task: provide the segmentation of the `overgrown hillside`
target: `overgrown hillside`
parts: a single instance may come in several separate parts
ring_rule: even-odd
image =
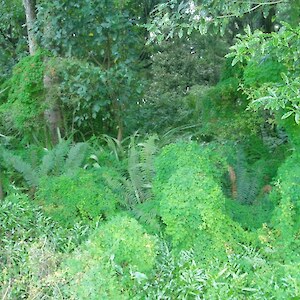
[[[3,0],[0,27],[0,116],[0,299],[72,299],[76,300],[163,299],[300,299],[300,170],[298,166],[300,159],[300,85],[299,76],[300,6],[297,1],[181,1],[68,1]]]

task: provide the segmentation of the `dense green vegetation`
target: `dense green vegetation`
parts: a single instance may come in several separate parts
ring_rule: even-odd
[[[115,0],[111,1],[69,0],[3,0],[0,27],[0,200],[0,299],[150,299],[300,299],[300,123],[300,1],[239,1]]]

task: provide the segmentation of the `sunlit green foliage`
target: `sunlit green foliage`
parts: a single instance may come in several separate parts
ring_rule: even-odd
[[[138,299],[155,299],[159,298],[166,299],[207,299],[270,299],[297,298],[299,290],[299,275],[297,271],[299,264],[291,266],[277,264],[268,261],[266,256],[251,247],[244,247],[242,254],[232,255],[228,255],[226,263],[216,259],[204,268],[198,262],[193,251],[181,251],[179,255],[175,257],[165,245],[161,250],[159,259],[156,268],[156,274],[160,275],[143,281],[139,287]]]
[[[11,195],[1,202],[0,213],[0,250],[1,254],[0,261],[0,295],[6,299],[13,299],[51,297],[59,299],[59,281],[58,277],[55,273],[61,260],[63,253],[70,252],[79,245],[81,241],[87,237],[88,230],[88,226],[82,226],[78,224],[68,230],[59,226],[49,218],[45,217],[41,210],[24,195]]]
[[[157,173],[155,190],[159,199],[159,212],[163,222],[166,226],[166,232],[172,239],[173,246],[178,249],[185,249],[194,248],[199,258],[205,260],[211,257],[211,253],[218,253],[219,258],[227,252],[234,252],[239,242],[243,241],[247,243],[249,239],[238,224],[234,222],[226,215],[225,208],[225,198],[220,187],[220,177],[224,172],[224,161],[212,152],[212,148],[200,146],[194,143],[190,144],[185,144],[172,144],[163,148],[162,152],[157,159]]]
[[[159,4],[158,4],[152,13],[152,19],[150,23],[146,25],[147,29],[151,32],[150,39],[159,43],[166,39],[173,38],[177,36],[180,38],[191,35],[194,31],[204,35],[211,31],[219,32],[223,34],[225,33],[226,29],[230,28],[230,24],[235,17],[240,18],[252,12],[259,14],[266,18],[269,16],[269,12],[273,5],[284,1],[274,1],[268,0],[261,3],[256,3],[244,1],[242,2],[234,0],[204,1],[189,1],[169,0]]]
[[[43,60],[45,57],[45,52],[39,52],[34,56],[29,56],[22,59],[14,68],[12,76],[2,87],[5,91],[1,96],[1,104],[0,109],[2,126],[4,126],[9,133],[12,130],[16,130],[24,135],[30,136],[30,135],[41,131],[43,116],[43,75],[45,70]]]
[[[265,83],[269,83],[272,82],[276,83],[281,81],[281,77],[280,74],[286,70],[284,66],[276,61],[266,58],[267,59],[260,62],[255,61],[248,64],[245,69],[244,72],[244,82],[245,86],[250,87],[257,88],[261,85]]]
[[[112,216],[116,210],[117,201],[116,196],[104,183],[104,179],[95,173],[82,170],[69,175],[63,175],[56,177],[46,177],[41,180],[39,186],[36,199],[44,208],[48,215],[52,215],[53,219],[65,225],[73,224],[75,221],[84,220],[89,220],[106,219]]]
[[[21,0],[0,0],[2,9],[0,19],[0,85],[0,258],[0,299],[13,299],[96,299],[171,299],[236,299],[300,299],[299,259],[300,213],[299,191],[300,174],[298,169],[300,144],[299,125],[299,1],[271,0],[256,3],[231,0],[206,1],[174,0],[32,1],[38,18],[33,17],[34,29],[30,32],[41,49],[33,56],[24,58],[27,28]],[[224,57],[231,44],[231,53]],[[56,139],[51,138],[56,130]]]
[[[258,30],[252,33],[250,27],[247,28],[245,35],[239,35],[237,43],[232,48],[232,52],[228,56],[234,57],[233,64],[240,61],[257,62],[265,60],[266,52],[273,60],[277,61],[277,66],[282,65],[282,67],[277,67],[282,79],[274,82],[273,73],[268,81],[262,80],[257,89],[257,84],[245,90],[251,102],[250,106],[255,109],[263,108],[275,111],[280,111],[280,118],[285,119],[293,115],[297,124],[299,123],[300,115],[298,111],[299,97],[299,66],[298,62],[299,40],[300,31],[299,26],[294,28],[284,22],[282,28],[277,32],[266,34]]]
[[[64,263],[64,267],[71,282],[68,291],[68,297],[75,297],[75,299],[111,299],[130,299],[129,293],[126,289],[134,284],[134,278],[146,277],[145,273],[149,273],[154,266],[156,254],[156,239],[150,235],[146,234],[137,221],[131,218],[118,216],[109,222],[99,227],[80,251],[74,252],[71,258]]]
[[[300,225],[299,218],[299,211],[300,207],[299,198],[299,184],[300,174],[298,169],[299,153],[295,151],[290,157],[289,156],[279,169],[275,189],[272,193],[272,198],[276,206],[274,214],[272,219],[272,223],[278,237],[277,244],[278,242],[278,252],[284,256],[284,260],[293,260],[298,257]]]

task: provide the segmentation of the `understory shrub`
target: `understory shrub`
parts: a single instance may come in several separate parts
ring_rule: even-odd
[[[242,229],[240,225],[232,220],[226,213],[225,204],[225,197],[222,192],[220,185],[221,175],[224,171],[224,161],[215,154],[210,147],[200,146],[195,143],[177,143],[164,147],[157,159],[157,173],[155,185],[155,191],[159,201],[159,211],[161,219],[166,226],[165,232],[171,237],[173,247],[178,250],[193,248],[199,259],[206,261],[216,256],[225,258],[226,253],[235,253],[239,247],[238,243],[247,243],[254,241],[250,235]]]
[[[241,204],[256,204],[269,191],[264,191],[264,188],[269,186],[275,178],[277,173],[278,168],[285,158],[284,147],[278,146],[272,149],[268,146],[258,142],[257,139],[251,139],[252,143],[252,147],[248,144],[236,144],[230,147],[231,149],[226,153],[230,153],[227,157],[228,162],[233,168],[235,175],[236,194],[234,198]],[[232,182],[230,182],[231,186]]]
[[[299,253],[300,239],[300,222],[299,218],[300,210],[300,203],[299,199],[300,187],[300,173],[298,165],[300,158],[298,151],[295,151],[291,156],[287,158],[285,162],[280,166],[276,180],[274,189],[271,194],[271,198],[276,206],[272,219],[272,227],[275,231],[276,240],[275,241],[276,247],[275,247],[277,254],[279,254],[284,261],[300,261]]]
[[[282,81],[281,74],[282,72],[286,72],[286,67],[282,64],[275,60],[269,58],[260,62],[253,61],[249,62],[244,71],[243,77],[244,83],[247,87],[250,86],[256,88],[260,86],[265,83],[274,82],[278,82]]]
[[[118,216],[98,228],[83,247],[78,251],[74,252],[72,256],[64,263],[64,269],[70,281],[69,287],[65,290],[69,300],[70,299],[133,299],[129,297],[130,289],[138,278],[145,278],[154,266],[156,255],[156,239],[145,232],[135,219],[124,216]]]
[[[1,103],[0,108],[1,122],[8,132],[13,129],[27,137],[32,137],[33,132],[43,134],[43,130],[41,130],[43,122],[43,111],[45,108],[43,102],[42,102],[44,90],[43,83],[43,77],[45,68],[43,60],[47,55],[44,51],[39,51],[34,55],[25,57],[14,67],[12,77],[5,82],[4,85],[6,92],[0,99]]]
[[[94,246],[97,246],[114,257],[115,263],[123,268],[131,267],[134,270],[144,273],[148,273],[151,271],[155,261],[156,253],[156,239],[145,232],[139,223],[133,218],[118,216],[113,219],[108,223],[103,225],[100,229],[98,233],[95,234]]]
[[[245,230],[254,231],[262,227],[263,224],[266,224],[270,225],[273,211],[274,209],[274,203],[270,200],[268,196],[265,196],[261,198],[254,203],[250,204],[241,203],[234,199],[226,199],[225,205],[226,209],[226,213],[236,222],[240,224]]]
[[[216,83],[219,79],[220,67],[223,61],[223,57],[226,52],[227,45],[216,36],[205,36],[197,37],[192,35],[186,40],[183,46],[178,38],[171,41],[165,41],[159,44],[159,51],[151,55],[150,78],[146,87],[143,101],[139,101],[138,106],[131,114],[131,120],[135,119],[136,130],[138,129],[144,132],[152,132],[161,133],[168,129],[180,126],[189,123],[192,112],[191,108],[184,105],[184,96],[188,94],[191,87],[195,85],[210,86]]]
[[[79,220],[87,221],[92,220],[107,219],[115,214],[118,201],[118,196],[106,185],[103,177],[97,171],[88,171],[82,169],[69,174],[63,174],[59,176],[45,177],[40,180],[39,188],[36,195],[36,199],[43,207],[46,213],[54,219],[64,225],[68,226]]]

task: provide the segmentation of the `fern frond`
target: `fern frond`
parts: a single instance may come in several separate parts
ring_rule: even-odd
[[[54,150],[53,148],[55,155],[55,167],[54,171],[59,174],[62,171],[67,154],[69,153],[70,141],[63,141],[61,142],[55,146]]]
[[[126,207],[128,208],[126,204],[127,203],[125,199],[123,191],[124,191],[124,188],[122,182],[122,178],[119,173],[111,173],[111,169],[110,168],[108,172],[104,170],[104,171],[101,172],[101,178],[104,182],[105,185],[118,196],[118,202],[122,207]]]
[[[190,140],[193,135],[190,130],[198,127],[202,124],[191,124],[193,125],[186,124],[188,125],[183,125],[176,127],[168,128],[165,132],[164,134],[160,135],[160,146],[162,147],[168,144],[176,141],[185,139]]]
[[[158,209],[159,205],[156,201],[152,200],[143,203],[134,207],[133,206],[132,212],[135,218],[139,220],[141,222],[140,223],[148,225],[154,229],[159,230],[159,225],[158,220],[159,216]]]
[[[39,173],[41,176],[45,176],[46,175],[53,169],[55,164],[54,153],[51,151],[45,150],[48,152],[43,156],[42,161],[42,162],[39,168]]]
[[[156,146],[156,141],[160,140],[159,139],[157,135],[152,135],[143,143],[138,143],[141,148],[140,154],[141,166],[142,171],[145,179],[148,183],[147,186],[151,187],[151,183],[155,173],[154,162],[154,157],[157,152],[158,148],[157,144]]]
[[[22,174],[25,180],[28,184],[29,186],[34,187],[38,186],[39,178],[39,177],[35,169],[33,169],[31,165],[27,163],[19,157],[12,154],[7,151],[3,150],[2,151],[2,156],[4,160],[7,164],[11,166],[18,172]]]
[[[136,196],[135,190],[133,186],[132,185],[131,180],[125,177],[122,177],[121,180],[121,184],[122,194],[124,198],[124,205],[126,209],[130,210],[135,206],[138,204],[138,199]]]
[[[53,149],[49,150],[47,154],[43,156],[42,162],[39,169],[39,174],[42,176],[48,175],[51,172],[57,174],[59,174],[62,170],[63,165],[64,167],[64,162],[67,155],[69,151],[69,146],[70,142],[68,141],[62,141],[53,148]]]
[[[124,196],[125,202],[125,207],[132,210],[137,206],[135,205],[141,204],[148,200],[152,198],[152,180],[154,176],[154,155],[156,154],[157,150],[156,142],[158,139],[157,135],[153,135],[148,138],[145,142],[141,143],[137,143],[137,140],[139,137],[137,133],[130,137],[127,160],[127,173],[120,179],[121,185],[121,192]]]
[[[64,168],[66,172],[68,172],[75,169],[80,167],[86,157],[86,155],[88,148],[88,144],[86,143],[76,143],[70,150],[68,156],[66,160]]]

